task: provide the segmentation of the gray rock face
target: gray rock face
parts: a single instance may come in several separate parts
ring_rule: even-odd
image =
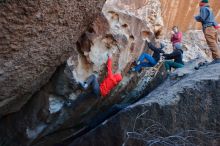
[[[161,15],[161,5],[160,0],[143,0],[139,1],[115,0],[111,0],[105,6],[103,10],[103,15],[95,17],[100,11],[104,1],[97,1],[93,0],[87,1],[71,0],[63,1],[48,1],[39,0],[34,2],[25,0],[19,1],[9,1],[0,5],[1,10],[0,15],[0,61],[0,116],[5,116],[0,121],[0,145],[9,146],[50,146],[58,142],[63,141],[59,145],[67,145],[66,139],[72,142],[76,138],[103,122],[103,121],[128,105],[133,103],[153,90],[163,81],[166,75],[164,71],[164,67],[159,64],[155,68],[145,69],[140,73],[128,74],[133,62],[144,51],[151,53],[149,49],[145,48],[145,44],[144,40],[148,38],[153,41],[161,34],[163,23]],[[124,79],[105,99],[99,99],[95,98],[86,91],[82,91],[78,86],[77,81],[82,81],[94,71],[97,71],[100,77],[100,81],[104,78],[106,71],[107,52],[113,53],[113,72],[122,71]],[[105,141],[106,145],[119,145],[123,143],[136,145],[144,141],[132,141],[137,137],[136,124],[134,129],[132,124],[133,133],[128,131],[119,133],[125,129],[130,130],[126,123],[136,116],[140,108],[137,104],[137,109],[131,107],[130,118],[124,116],[121,120],[116,118],[111,126],[110,135],[113,139],[105,138],[105,130],[100,129],[100,133],[93,135],[98,137],[98,134],[104,137],[101,141]],[[164,111],[161,117],[165,119],[168,114],[167,123],[170,123],[170,111],[159,107],[158,103],[151,106],[146,106],[140,110],[150,109],[151,114],[158,113],[153,116],[156,119],[160,119],[160,111]],[[67,60],[67,64],[70,65],[71,71],[68,71],[63,64],[55,71],[57,67],[69,57],[67,56],[72,56]],[[85,145],[105,145],[98,140],[93,142],[92,138]],[[83,145],[85,141],[82,136],[83,142],[74,141],[79,145]],[[175,81],[164,86],[164,89],[174,84]],[[85,31],[89,23],[95,19],[95,21]],[[144,128],[149,125],[139,125],[139,129]],[[67,107],[69,99],[72,102],[71,106]],[[186,72],[180,72],[181,76],[185,76]],[[138,119],[136,123],[144,116],[145,112]],[[129,134],[135,135],[132,138]],[[163,133],[165,136],[170,134]],[[127,133],[130,137],[126,137]]]
[[[79,38],[88,26],[94,19],[101,10],[105,0],[101,0],[80,1],[76,0],[58,1],[46,1],[42,0],[32,1],[27,0],[17,1],[10,1],[10,0],[0,4],[0,51],[0,115],[5,115],[19,110],[28,100],[28,99],[46,83],[47,83],[58,66],[68,58],[76,49],[75,44]]]
[[[156,146],[163,145],[173,145],[177,144],[196,145],[220,145],[219,129],[220,111],[219,107],[220,103],[220,64],[215,64],[204,67],[197,71],[192,71],[180,77],[174,73],[175,78],[172,78],[172,76],[159,87],[144,98],[133,105],[125,109],[113,117],[107,120],[95,129],[74,141],[74,142],[68,146],[81,146],[79,145],[88,146],[128,146],[139,145],[137,146],[152,145]]]
[[[71,83],[68,77],[68,73],[64,66],[57,69],[56,74],[52,77],[50,82],[44,86],[40,92],[36,93],[26,105],[18,112],[3,118],[0,122],[0,145],[3,144],[6,146],[22,146],[26,145],[39,146],[50,146],[56,143],[62,143],[69,137],[70,139],[74,139],[79,136],[80,133],[84,133],[100,124],[102,122],[107,118],[113,115],[125,107],[133,103],[157,87],[164,79],[165,75],[163,66],[159,65],[158,69],[154,68],[157,72],[154,76],[150,76],[150,72],[155,73],[152,68],[148,70],[144,70],[141,74],[133,76],[130,80],[128,86],[124,89],[122,91],[116,88],[109,99],[97,99],[87,92],[81,91],[76,83]],[[66,106],[66,96],[70,98],[72,103],[70,107]],[[81,93],[79,96],[74,94],[76,91]],[[16,129],[10,126],[15,125]]]

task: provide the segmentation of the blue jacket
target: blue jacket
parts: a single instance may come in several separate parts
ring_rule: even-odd
[[[204,6],[200,8],[200,13],[199,15],[195,17],[196,21],[201,22],[203,26],[203,30],[204,29],[209,26],[216,26],[218,25],[216,21],[215,22],[215,17],[213,13],[210,9],[209,6]]]

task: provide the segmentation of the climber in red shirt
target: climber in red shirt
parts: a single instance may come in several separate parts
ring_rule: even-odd
[[[107,69],[107,75],[100,85],[99,85],[98,81],[97,76],[93,74],[94,75],[89,76],[85,82],[80,84],[84,89],[85,90],[91,85],[93,89],[93,93],[98,97],[101,95],[103,97],[107,96],[112,89],[119,84],[119,83],[122,79],[122,75],[120,73],[116,74],[113,74],[112,71],[112,62],[111,55],[108,54]]]
[[[174,47],[176,43],[181,43],[182,41],[182,32],[179,31],[177,26],[174,26],[171,33],[172,34],[171,41],[173,45]]]

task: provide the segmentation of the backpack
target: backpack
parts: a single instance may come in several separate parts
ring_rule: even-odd
[[[205,21],[210,17],[211,13],[210,9],[206,7],[209,12],[208,16],[206,17]],[[218,30],[219,28],[220,30],[220,24],[217,25],[213,27]],[[213,23],[213,25],[214,25],[214,24]]]

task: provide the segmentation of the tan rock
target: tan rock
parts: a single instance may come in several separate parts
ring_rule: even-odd
[[[77,62],[74,63],[76,70],[73,71],[74,77],[77,81],[82,81],[86,79],[94,70],[100,70],[100,74],[101,76],[104,69],[105,71],[105,64],[107,60],[107,54],[111,52],[113,55],[113,61],[114,59],[113,68],[114,72],[123,72],[121,73],[126,74],[125,70],[133,61],[137,59],[142,52],[144,48],[144,40],[147,39],[153,40],[157,35],[162,35],[160,34],[163,24],[160,8],[160,2],[152,0],[133,1],[117,0],[108,0],[104,6],[102,12],[103,10],[104,18],[102,16],[98,17],[86,33],[80,38],[78,47],[81,52],[80,56],[84,56],[89,64],[91,64],[91,71],[86,70],[84,71],[80,69],[79,64],[82,65],[81,63]],[[85,55],[85,52],[89,52],[89,55]]]
[[[161,8],[162,14],[166,28],[167,29],[169,30],[175,25],[179,26],[180,29],[185,32],[185,31],[190,30],[197,29],[201,29],[201,24],[196,22],[195,23],[194,16],[199,14],[199,0],[198,1],[192,0],[161,0]],[[214,13],[216,16],[217,21],[220,23],[220,2],[217,0],[211,0],[210,3],[211,8],[213,9]],[[168,32],[170,31],[165,31]]]

